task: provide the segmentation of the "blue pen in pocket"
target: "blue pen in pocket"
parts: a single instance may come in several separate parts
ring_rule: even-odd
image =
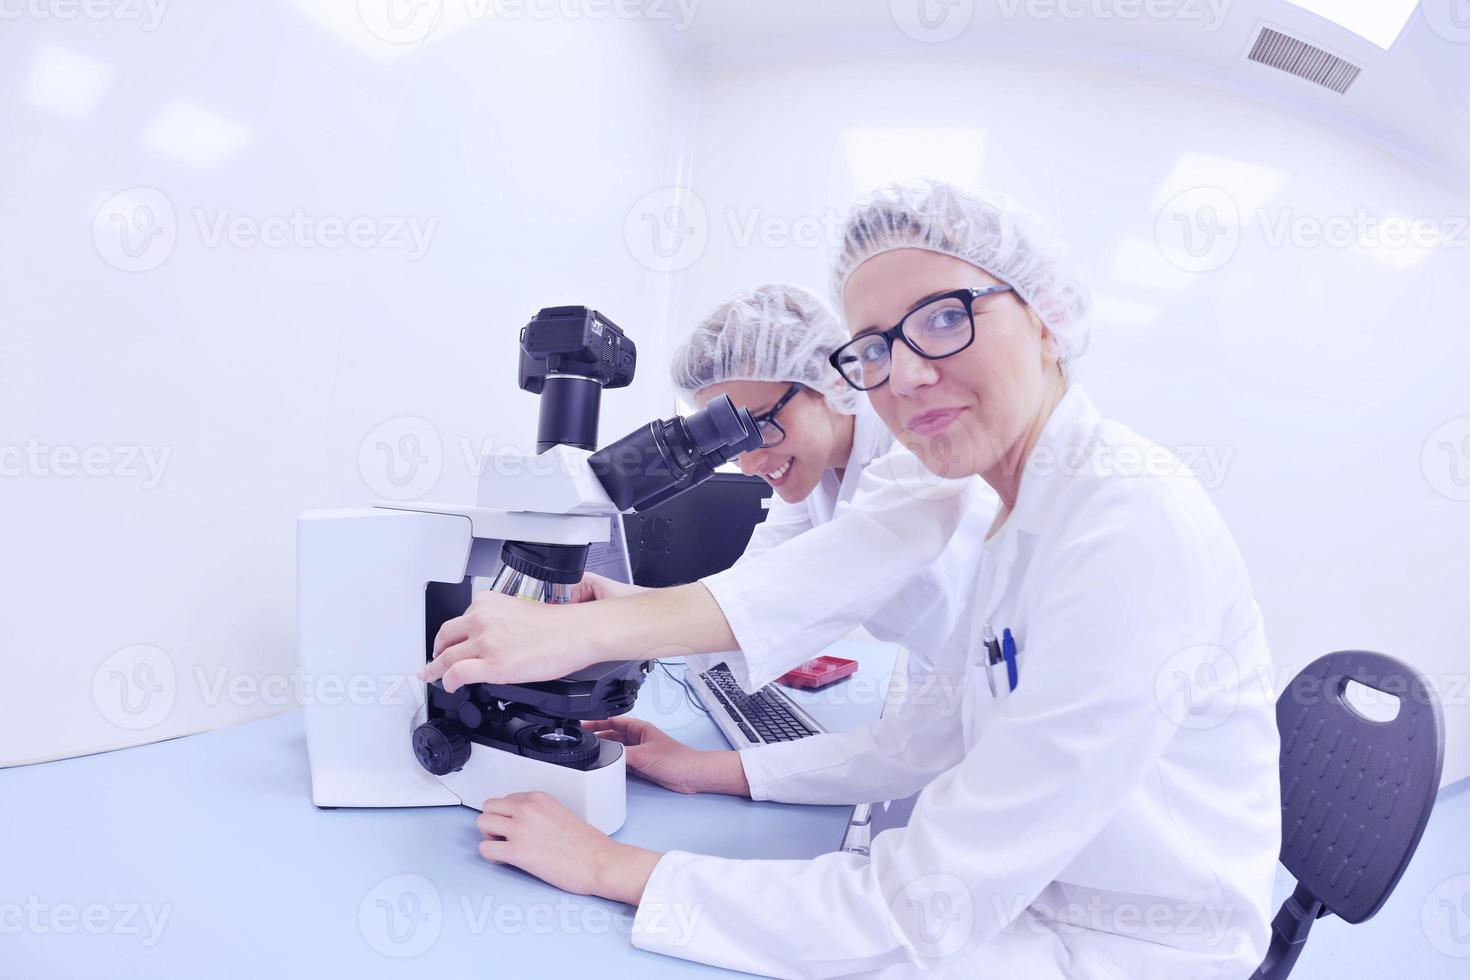
[[[1016,656],[1016,644],[1012,633],[1009,628],[1003,629],[1002,637],[997,639],[990,626],[986,623],[982,635],[984,647],[984,665],[991,694],[997,698],[1015,689],[1018,679],[1018,670]],[[1005,668],[1005,681],[998,683],[997,679],[1002,663]],[[1005,688],[1004,692],[1000,689],[1003,682]]]
[[[1006,627],[1003,631],[1002,644],[1002,654],[1006,667],[1009,690],[1014,691],[1018,683],[1017,647],[1012,632]]]

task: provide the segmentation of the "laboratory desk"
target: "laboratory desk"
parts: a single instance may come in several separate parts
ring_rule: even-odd
[[[488,864],[477,853],[476,811],[463,807],[321,810],[312,805],[302,714],[296,711],[232,727],[131,749],[0,771],[0,979],[231,978],[499,976],[656,976],[722,971],[637,950],[629,941],[633,908],[615,902],[566,894],[516,869]],[[615,838],[659,851],[678,849],[739,858],[810,858],[838,847],[849,809],[764,803],[724,796],[675,794],[630,776],[626,824]],[[828,652],[860,660],[860,672],[822,691],[792,694],[831,731],[851,728],[877,717],[897,647],[844,640]],[[700,749],[728,747],[709,719],[690,706],[676,681],[657,670],[650,674],[634,712]]]

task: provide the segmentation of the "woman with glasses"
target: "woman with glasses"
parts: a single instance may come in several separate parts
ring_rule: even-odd
[[[1085,341],[1086,294],[1039,223],[1015,203],[928,184],[886,188],[859,204],[849,219],[834,279],[852,338],[831,361],[894,432],[907,434],[926,467],[943,476],[979,475],[1002,499],[958,632],[968,642],[944,644],[941,668],[964,672],[957,711],[934,710],[901,751],[932,771],[906,826],[876,835],[868,855],[835,852],[807,862],[730,860],[675,851],[664,855],[611,841],[542,795],[487,801],[479,821],[483,857],[523,868],[561,887],[639,905],[631,939],[643,949],[774,976],[909,975],[1051,978],[1244,978],[1265,955],[1280,827],[1279,746],[1264,630],[1241,556],[1199,482],[1167,451],[1102,415],[1072,377]],[[748,785],[758,798],[816,802],[840,787],[760,781],[754,759]],[[605,609],[612,644],[592,655],[604,658],[623,641],[650,637],[617,625],[621,610]],[[698,911],[697,921],[678,932],[657,928],[658,914],[672,908]],[[507,652],[490,656],[481,675],[494,679],[521,659]]]
[[[980,481],[937,479],[898,443],[861,396],[830,364],[831,353],[849,339],[823,300],[793,284],[763,284],[719,304],[691,333],[674,353],[671,373],[678,391],[701,408],[723,394],[751,412],[763,435],[763,446],[737,457],[742,473],[761,476],[778,495],[735,567],[689,586],[664,591],[662,620],[702,616],[731,635],[716,653],[687,655],[686,662],[697,671],[724,660],[742,687],[753,692],[811,657],[857,624],[879,639],[904,644],[910,684],[932,683],[933,651],[953,632],[976,551],[996,508],[996,496]],[[732,778],[739,768],[730,752],[699,752],[683,746],[645,721],[627,716],[599,721],[598,734],[628,743],[627,763],[635,773],[679,791],[748,791]],[[826,780],[845,777],[854,800],[906,796],[914,790],[907,764],[896,774],[874,756],[874,735],[865,732],[826,736],[816,750],[766,754],[769,777],[795,781],[816,768]],[[646,590],[587,574],[573,597],[579,602],[627,597]],[[879,742],[903,740],[902,728],[892,720],[875,735]]]
[[[757,526],[745,554],[750,558],[831,519],[839,501],[851,500],[866,466],[893,448],[894,440],[860,395],[829,368],[828,355],[848,338],[824,302],[804,289],[786,284],[763,284],[719,304],[675,351],[671,372],[676,389],[701,408],[719,395],[728,395],[737,406],[748,408],[763,434],[762,447],[736,458],[742,473],[761,476],[778,495],[765,521]]]

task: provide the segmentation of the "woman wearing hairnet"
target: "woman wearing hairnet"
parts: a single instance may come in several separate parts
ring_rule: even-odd
[[[964,689],[956,710],[935,709],[902,749],[927,780],[907,826],[877,835],[868,856],[834,852],[810,861],[738,861],[674,851],[663,855],[612,841],[539,793],[487,801],[479,820],[483,857],[523,868],[559,886],[640,905],[631,937],[639,947],[755,973],[806,978],[857,974],[1053,978],[1246,978],[1265,954],[1279,834],[1278,744],[1263,627],[1240,555],[1200,484],[1165,450],[1101,415],[1071,374],[1083,344],[1085,293],[1038,222],[1014,203],[927,184],[887,187],[857,206],[834,273],[852,338],[832,359],[891,429],[911,434],[924,465],[942,475],[979,474],[1002,498],[960,632],[969,642],[944,644],[940,669],[963,669]],[[598,624],[608,640],[584,657],[604,659],[660,637],[659,624],[632,625],[637,597],[526,617],[500,602],[487,603],[490,635],[510,627],[515,642],[481,647],[474,679],[550,677],[570,664],[528,666],[553,648],[540,632]],[[829,802],[841,788],[812,780],[762,782],[755,764],[747,782],[755,798]],[[659,927],[670,905],[691,913],[680,931]]]
[[[739,651],[689,658],[697,670],[726,659],[742,684],[752,691],[818,652],[828,641],[825,635],[794,643],[783,613],[798,596],[809,630],[836,599],[828,585],[849,559],[827,539],[811,539],[781,550],[780,556],[749,566],[759,556],[843,515],[848,538],[864,532],[852,510],[880,510],[944,496],[956,523],[946,542],[932,535],[918,539],[905,555],[889,553],[889,562],[916,568],[911,577],[884,579],[894,594],[880,606],[869,606],[861,621],[876,638],[905,644],[918,671],[928,665],[931,652],[952,630],[965,573],[998,505],[994,493],[979,480],[936,480],[903,448],[863,399],[829,364],[830,354],[849,339],[825,303],[812,293],[791,284],[764,284],[729,298],[704,319],[674,353],[671,373],[677,389],[701,408],[722,394],[749,410],[760,425],[763,447],[737,457],[742,473],[761,476],[778,495],[765,520],[756,527],[734,574],[705,581],[742,644]],[[777,582],[786,595],[782,613],[764,630],[765,606],[750,602],[753,586]],[[578,598],[624,596],[640,590],[589,574]],[[633,719],[611,721],[613,728],[648,730]],[[848,614],[838,606],[838,619],[846,626]],[[895,473],[930,478],[897,480]],[[772,642],[759,642],[764,632],[772,632]]]
[[[701,407],[722,393],[749,410],[760,424],[763,447],[737,457],[742,473],[765,478],[785,504],[802,506],[773,507],[770,518],[757,528],[747,553],[759,553],[815,524],[829,521],[838,499],[849,499],[864,466],[893,446],[893,438],[851,388],[832,370],[827,357],[848,338],[823,301],[798,286],[768,283],[740,294],[719,305],[674,352],[671,374],[678,390]]]

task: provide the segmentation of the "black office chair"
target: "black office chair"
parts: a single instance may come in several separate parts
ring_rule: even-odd
[[[1331,913],[1355,925],[1373,916],[1393,891],[1419,842],[1437,794],[1444,752],[1444,725],[1438,696],[1419,672],[1392,657],[1367,651],[1341,651],[1319,658],[1297,675],[1277,702],[1277,722],[1282,740],[1280,762],[1283,838],[1280,860],[1298,882],[1275,918],[1270,948],[1252,980],[1284,980],[1294,966],[1314,920]],[[1366,718],[1343,698],[1349,680],[1399,698],[1398,714],[1383,723]]]

